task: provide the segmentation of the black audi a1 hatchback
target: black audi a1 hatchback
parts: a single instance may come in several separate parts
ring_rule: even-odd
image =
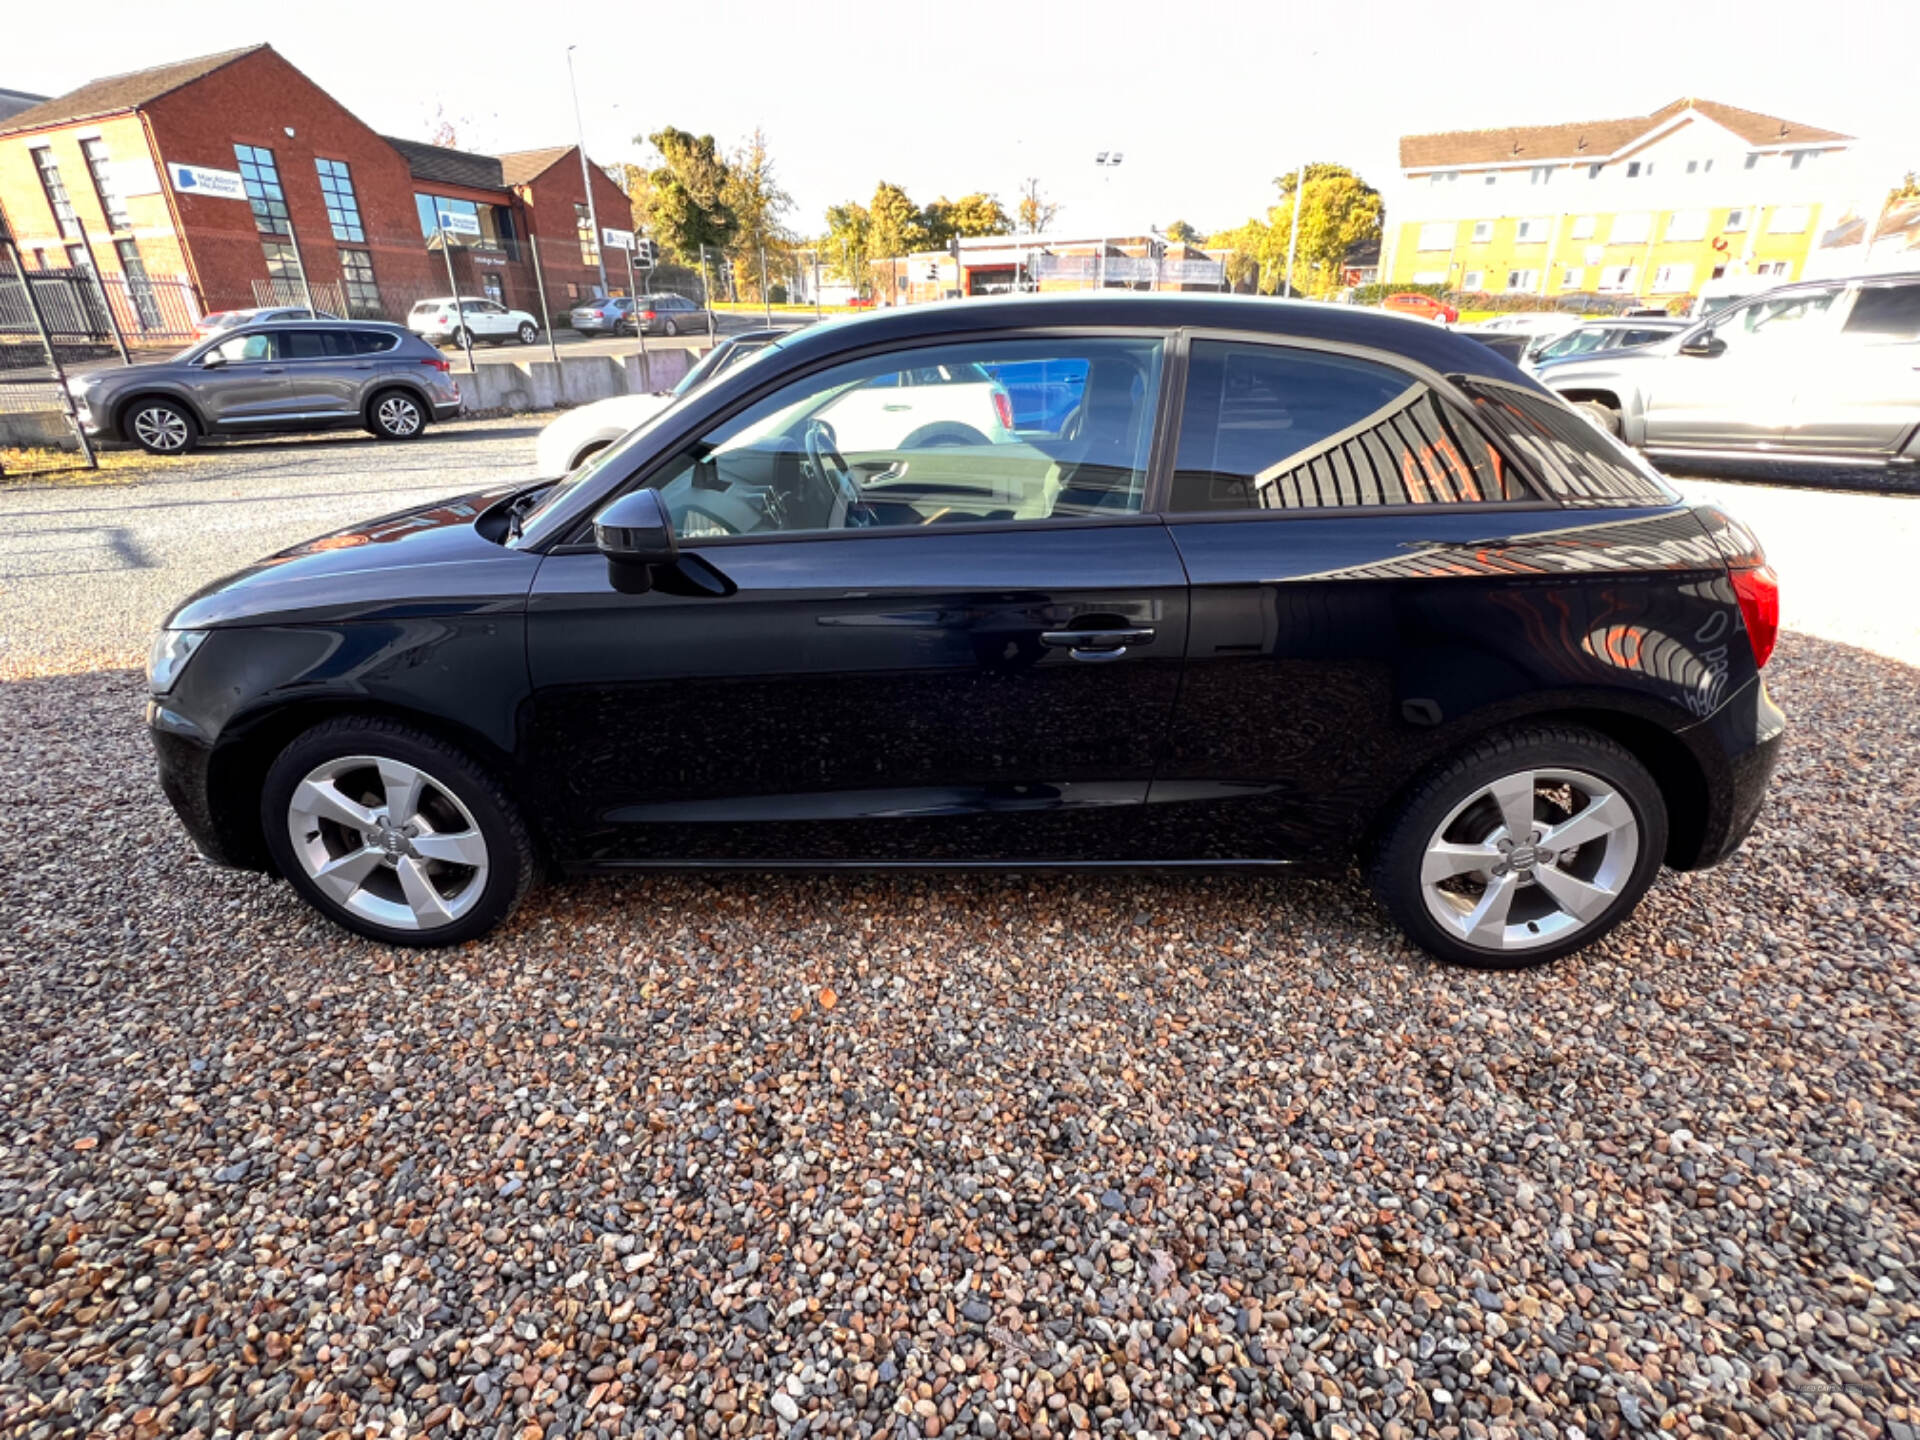
[[[1482,345],[1384,313],[1230,297],[1121,295],[961,302],[810,327],[686,397],[564,479],[518,480],[295,546],[203,591],[175,612],[153,648],[149,717],[165,789],[204,855],[278,873],[342,927],[394,944],[454,944],[501,923],[540,872],[675,866],[1367,866],[1380,900],[1413,940],[1442,957],[1496,967],[1539,962],[1591,943],[1629,914],[1662,865],[1701,868],[1729,854],[1756,818],[1784,725],[1760,677],[1777,629],[1777,585],[1753,536],[1717,509],[1685,506],[1651,469]]]

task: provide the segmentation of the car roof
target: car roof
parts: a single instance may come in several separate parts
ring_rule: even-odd
[[[389,331],[409,337],[414,333],[401,325],[386,321],[345,319],[334,317],[314,317],[251,321],[231,328],[227,338],[243,333],[312,328],[343,327]]]
[[[1686,328],[1694,322],[1682,318],[1669,316],[1645,316],[1641,317],[1609,317],[1584,321],[1580,328],[1598,329],[1637,328],[1668,326],[1677,329]]]
[[[1246,331],[1279,340],[1296,339],[1362,346],[1399,355],[1442,373],[1462,372],[1539,388],[1510,362],[1476,339],[1383,310],[1310,301],[1209,293],[1146,293],[1120,291],[1043,296],[974,297],[836,316],[783,336],[782,352],[798,358],[902,339],[934,339],[980,332],[1061,326],[1179,328]]]

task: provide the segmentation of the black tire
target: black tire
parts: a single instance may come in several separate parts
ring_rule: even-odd
[[[664,322],[664,334],[670,337],[677,337],[680,332],[676,321],[670,318]]]
[[[368,403],[366,424],[370,432],[383,440],[407,440],[416,438],[423,433],[431,419],[430,408],[412,391],[395,386],[375,393]]]
[[[447,347],[458,350],[465,350],[470,348],[472,339],[470,332],[463,326],[457,326],[449,335],[446,343]]]
[[[302,734],[284,749],[270,768],[262,788],[261,818],[266,844],[279,871],[308,903],[340,927],[382,943],[423,948],[453,945],[481,936],[505,920],[524,899],[536,876],[537,864],[532,839],[516,803],[497,779],[454,746],[396,721],[365,716],[323,722]],[[436,787],[463,806],[485,842],[487,866],[474,899],[457,918],[433,928],[401,928],[381,923],[342,904],[314,882],[296,849],[290,826],[290,806],[301,781],[328,762],[358,755],[397,761],[426,773]]]
[[[200,429],[194,416],[182,404],[159,397],[142,397],[134,401],[123,414],[121,428],[126,438],[150,454],[172,456],[184,454],[194,448],[200,436]]]
[[[1372,860],[1371,879],[1376,896],[1402,930],[1418,945],[1442,959],[1480,969],[1515,970],[1539,965],[1594,944],[1632,913],[1660,869],[1667,845],[1668,815],[1661,791],[1643,764],[1613,739],[1581,727],[1556,725],[1524,728],[1492,735],[1443,765],[1415,787],[1400,803]],[[1602,782],[1627,801],[1635,824],[1637,846],[1609,904],[1564,938],[1518,949],[1481,946],[1442,926],[1429,909],[1421,872],[1430,847],[1451,813],[1496,780],[1523,771],[1577,771]],[[1602,861],[1605,852],[1583,846],[1561,855],[1576,857],[1560,869],[1577,875],[1583,851],[1590,861]],[[1536,797],[1536,816],[1547,803]],[[1470,811],[1454,823],[1470,822]],[[1449,827],[1448,839],[1460,839]]]
[[[517,332],[520,343],[526,346],[530,346],[536,343],[539,337],[538,328],[531,322],[523,322]]]
[[[1622,437],[1622,420],[1619,410],[1600,401],[1589,400],[1576,403],[1574,408],[1598,428],[1616,439]]]

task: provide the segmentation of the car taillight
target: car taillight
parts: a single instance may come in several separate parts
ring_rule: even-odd
[[[1774,650],[1779,627],[1779,584],[1777,576],[1770,566],[1763,562],[1756,565],[1731,567],[1730,574],[1757,667],[1764,668]]]
[[[993,405],[1002,427],[1010,431],[1014,430],[1014,419],[1009,395],[1004,391],[997,388],[992,391]]]
[[[650,322],[656,318],[656,312],[650,309],[643,312],[642,318]]]
[[[599,310],[594,310],[589,312],[589,318],[605,318],[603,312]]]
[[[423,365],[433,368],[443,373],[450,373],[452,368],[450,360],[440,357],[423,358],[417,362]]]

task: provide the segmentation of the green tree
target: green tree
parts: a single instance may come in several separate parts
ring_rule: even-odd
[[[1050,229],[1059,213],[1060,206],[1045,197],[1038,177],[1030,177],[1023,182],[1015,214],[1019,230],[1028,234],[1042,233]]]
[[[1299,202],[1300,217],[1292,285],[1296,293],[1327,294],[1340,286],[1342,260],[1356,244],[1381,236],[1384,208],[1380,195],[1348,167],[1330,161],[1306,164]],[[1297,170],[1276,178],[1282,201],[1269,212],[1270,245],[1279,244],[1278,263],[1270,272],[1277,277],[1285,272],[1285,248],[1292,226],[1296,183],[1301,181]]]
[[[904,255],[926,247],[927,236],[920,212],[902,188],[882,180],[876,188],[869,210],[869,254],[871,259],[888,259]]]
[[[988,194],[977,192],[951,202],[944,197],[929,204],[922,213],[921,222],[929,244],[935,248],[942,247],[954,236],[970,237],[1011,234],[1012,222],[996,198]]]
[[[1168,225],[1165,232],[1167,238],[1170,242],[1194,245],[1200,244],[1202,238],[1199,232],[1186,221],[1177,219]]]
[[[784,272],[795,238],[782,219],[792,207],[791,197],[778,186],[764,133],[757,127],[749,139],[728,159],[721,198],[736,220],[735,246],[732,258],[734,293],[760,298],[762,267],[761,256],[764,249],[768,278]]]
[[[1225,250],[1224,263],[1227,280],[1235,290],[1251,289],[1264,294],[1269,290],[1266,268],[1273,247],[1268,225],[1256,218],[1251,218],[1238,227],[1213,234],[1208,241],[1209,248]]]
[[[729,168],[711,135],[697,136],[669,127],[647,138],[662,157],[663,164],[652,171],[650,217],[654,236],[660,247],[689,264],[698,266],[703,245],[725,249],[738,234],[739,221],[728,202]]]

